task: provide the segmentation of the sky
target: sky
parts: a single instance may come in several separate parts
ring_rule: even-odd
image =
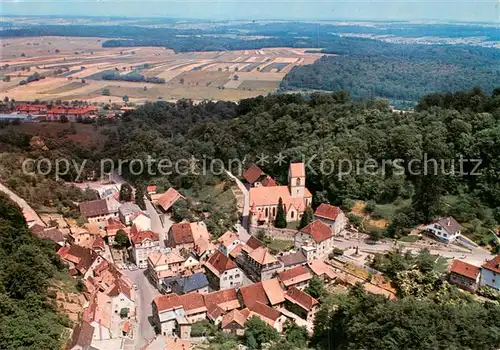
[[[165,17],[220,20],[248,20],[271,19],[298,20],[337,20],[341,19],[362,20],[447,20],[500,23],[500,0],[372,0],[225,0],[48,0],[0,0],[1,14],[34,15],[77,15],[100,16],[155,17]]]

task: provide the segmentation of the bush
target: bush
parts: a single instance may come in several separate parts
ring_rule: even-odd
[[[348,220],[357,228],[359,228],[361,224],[362,220],[362,218],[351,213],[350,212],[347,216]]]
[[[368,200],[364,209],[365,212],[368,213],[373,213],[375,211],[376,207],[376,202],[372,200]]]
[[[347,212],[350,212],[354,206],[355,204],[355,200],[347,198],[342,201],[342,209]]]

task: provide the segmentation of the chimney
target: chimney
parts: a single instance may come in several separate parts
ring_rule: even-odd
[[[447,220],[447,226],[451,226],[451,221],[449,217]]]

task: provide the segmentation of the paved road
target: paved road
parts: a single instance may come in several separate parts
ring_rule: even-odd
[[[138,323],[138,327],[136,331],[135,344],[135,349],[141,349],[151,341],[156,335],[153,327],[151,323],[152,313],[152,307],[151,305],[153,298],[161,294],[148,280],[144,273],[145,270],[135,270],[137,271],[122,270],[123,272],[132,282],[138,286],[138,289],[136,299],[136,306]]]
[[[36,212],[27,202],[12,191],[2,184],[0,184],[0,191],[5,193],[9,196],[11,200],[18,204],[21,208],[26,218],[32,218],[36,223],[40,225],[45,226],[45,223],[44,223]]]
[[[235,181],[238,187],[242,193],[244,197],[244,203],[242,215],[242,225],[244,228],[248,228],[249,208],[250,208],[249,193],[249,192],[242,182],[235,176],[229,171],[226,170],[227,175]]]
[[[145,202],[146,210],[151,220],[151,230],[159,235],[161,248],[165,248],[165,241],[171,226],[172,226],[173,222],[168,214],[159,214],[152,203],[147,199],[145,197]]]

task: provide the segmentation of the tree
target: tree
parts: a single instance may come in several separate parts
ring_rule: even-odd
[[[319,278],[315,276],[310,280],[308,287],[304,290],[304,291],[311,296],[316,299],[323,297],[326,293],[325,287],[324,286],[324,282]]]
[[[109,89],[105,88],[101,91],[101,92],[103,96],[110,96],[111,94]]]
[[[260,349],[264,343],[275,341],[279,339],[279,334],[276,329],[275,329],[259,318],[253,315],[245,324],[245,330],[244,337],[245,343],[249,348],[254,349]]]
[[[130,246],[130,241],[126,232],[121,229],[119,230],[118,230],[115,236],[115,241],[114,246],[117,248],[121,249],[126,248]]]
[[[137,185],[136,187],[135,196],[135,204],[136,204],[143,210],[147,209],[146,208],[144,197],[144,191],[142,186],[141,185]]]
[[[125,183],[121,185],[119,195],[119,201],[122,202],[130,202],[132,199],[132,187],[127,183]]]
[[[124,95],[122,98],[125,103],[128,103],[129,99],[128,95]]]
[[[184,84],[185,83],[185,79],[184,78],[180,78],[179,82],[180,84]]]
[[[62,123],[67,123],[69,121],[67,117],[65,115],[61,115],[59,118],[59,121]]]
[[[238,81],[239,80],[239,76],[235,74],[233,77],[233,80]]]
[[[309,205],[305,210],[303,214],[298,228],[301,229],[305,227],[313,221],[313,218],[314,214],[312,209]]]
[[[278,228],[286,228],[287,226],[286,215],[284,211],[283,202],[281,197],[280,196],[277,208],[276,216],[274,225]]]

